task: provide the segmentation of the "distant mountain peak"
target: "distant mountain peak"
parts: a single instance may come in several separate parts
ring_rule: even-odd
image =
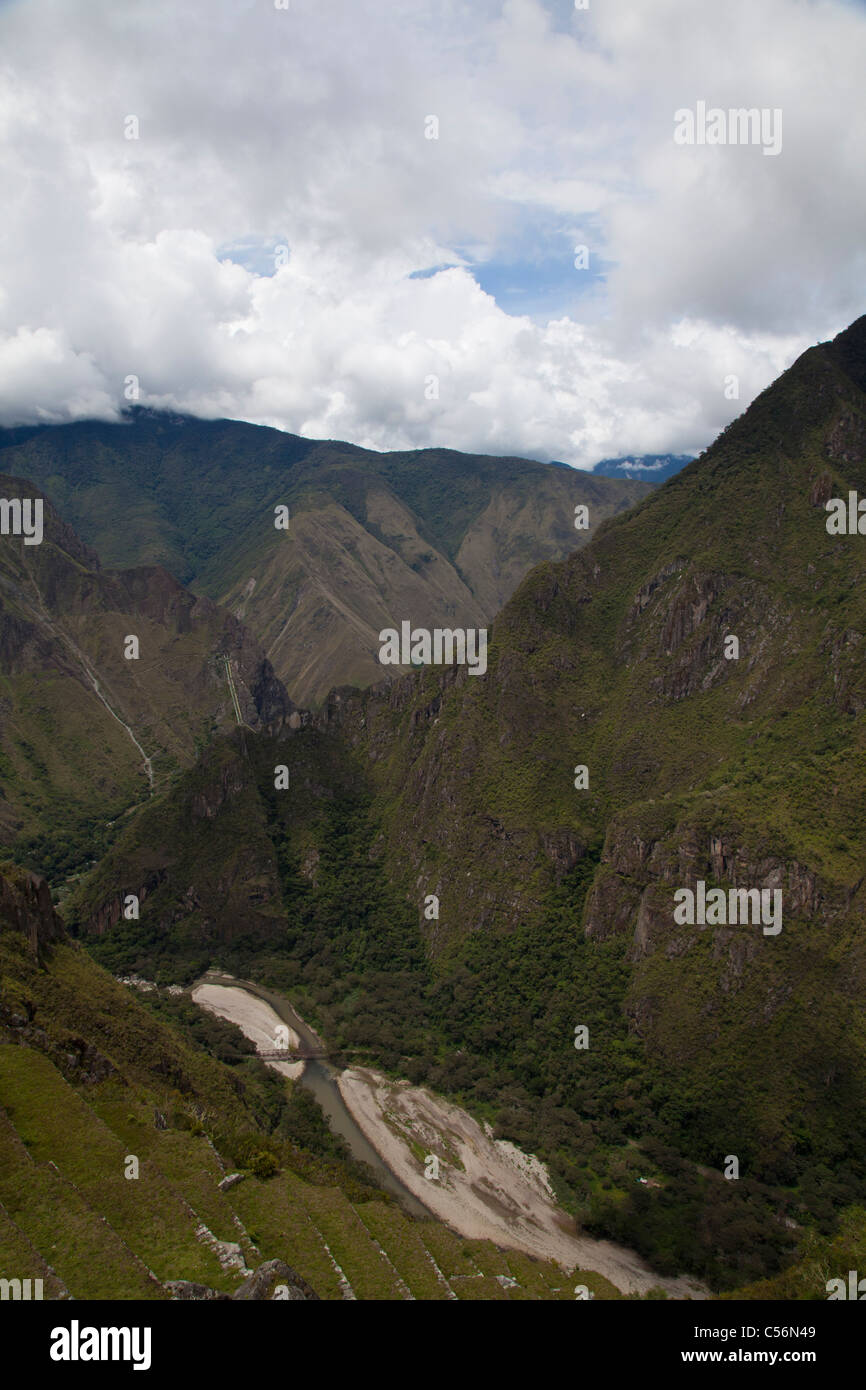
[[[672,476],[693,460],[694,454],[672,454],[636,454],[601,460],[592,470],[593,476],[602,476],[614,478],[633,479],[657,484]]]

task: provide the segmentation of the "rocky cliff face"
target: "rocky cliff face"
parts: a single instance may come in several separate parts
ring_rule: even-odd
[[[0,868],[0,938],[5,936],[4,971],[0,987],[0,1041],[34,1049],[47,1055],[65,1078],[74,1083],[90,1084],[102,1081],[115,1073],[115,1069],[91,1039],[70,1030],[64,1030],[62,1037],[54,1036],[38,1020],[33,994],[26,981],[35,972],[41,975],[54,947],[69,943],[63,922],[54,909],[48,884],[44,879],[12,865],[5,865]],[[22,971],[18,964],[22,937],[26,966]]]
[[[9,931],[20,933],[26,937],[28,950],[32,958],[37,961],[52,944],[66,939],[66,932],[61,919],[54,909],[48,884],[43,878],[14,866],[6,866],[0,873],[0,932]]]

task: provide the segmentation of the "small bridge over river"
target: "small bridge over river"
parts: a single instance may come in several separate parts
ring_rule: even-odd
[[[328,1055],[325,1051],[306,1049],[299,1050],[287,1049],[280,1049],[269,1051],[260,1051],[256,1054],[259,1059],[268,1061],[273,1060],[289,1062],[304,1060],[327,1060]]]

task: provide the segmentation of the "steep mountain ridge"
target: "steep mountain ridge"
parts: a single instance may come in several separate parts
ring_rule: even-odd
[[[315,441],[235,421],[205,421],[135,407],[122,424],[86,423],[0,431],[0,468],[32,479],[50,492],[58,508],[108,564],[159,564],[245,619],[298,705],[319,701],[338,683],[365,685],[380,679],[378,631],[406,619],[421,625],[475,627],[492,619],[533,564],[563,556],[586,540],[601,520],[644,496],[648,483],[604,479],[527,460],[432,449],[380,454],[336,441]],[[589,507],[589,529],[575,529],[575,506]],[[274,508],[289,507],[289,529],[276,530]]]
[[[385,690],[333,693],[322,718],[370,765],[383,832],[382,852],[391,874],[406,887],[440,979],[465,976],[465,988],[490,991],[490,976],[506,960],[523,971],[529,942],[541,955],[533,988],[509,982],[492,1017],[522,1016],[554,1052],[557,1036],[544,1022],[548,1004],[584,956],[578,938],[611,950],[624,969],[618,1000],[647,1065],[664,1073],[663,1137],[694,1162],[715,1167],[732,1153],[760,1183],[796,1189],[799,1215],[864,1195],[862,1116],[866,1102],[866,872],[866,757],[862,719],[866,696],[866,544],[862,536],[829,534],[826,500],[866,494],[866,318],[831,343],[810,350],[699,458],[627,515],[605,524],[588,546],[565,561],[534,570],[494,624],[487,677],[473,681],[463,669],[421,673]],[[675,917],[676,891],[709,889],[781,892],[781,933],[719,920],[691,925]],[[630,1200],[600,1205],[603,1228],[633,1241],[645,1238],[664,1203],[643,1211]],[[585,886],[564,910],[576,940],[545,963],[551,896],[582,872]],[[562,1103],[581,1115],[580,1088],[557,1063]],[[538,1132],[536,1102],[525,1099],[511,1133]],[[543,1046],[528,1069],[530,1093],[551,1065]],[[421,909],[433,893],[439,914],[429,921]]]
[[[85,849],[87,837],[162,786],[177,768],[188,764],[215,729],[232,727],[236,718],[226,667],[228,662],[242,717],[253,728],[280,728],[292,708],[268,661],[243,624],[207,599],[190,593],[160,566],[107,571],[32,483],[0,474],[0,496],[42,502],[44,534],[40,544],[28,544],[25,535],[3,534],[0,544],[0,842],[17,842],[42,869],[72,865]]]
[[[420,873],[426,848],[459,874],[463,861],[482,864],[516,855],[521,869],[502,884],[502,894],[530,892],[535,861],[569,867],[631,806],[648,818],[671,818],[660,802],[686,799],[712,819],[731,800],[778,838],[777,849],[798,847],[818,871],[857,883],[863,845],[852,813],[863,784],[862,736],[857,718],[866,702],[862,644],[866,613],[862,582],[866,558],[860,538],[828,535],[826,498],[866,490],[866,399],[859,383],[866,320],[861,320],[831,346],[810,350],[696,461],[625,516],[603,526],[590,545],[560,564],[540,567],[529,576],[494,625],[485,680],[468,680],[465,670],[426,671],[388,691],[334,692],[323,720],[339,724],[369,758],[389,798],[396,845]],[[461,931],[487,920],[471,898],[460,907]],[[588,766],[589,790],[574,790],[572,768]],[[826,774],[833,793],[823,806],[814,794]],[[798,758],[784,788],[778,781],[791,751]],[[725,659],[727,637],[738,637],[740,658]],[[574,841],[562,860],[555,847],[565,836]]]

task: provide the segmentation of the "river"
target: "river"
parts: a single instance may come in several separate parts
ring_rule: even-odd
[[[389,1168],[365,1136],[348,1109],[337,1086],[337,1071],[325,1060],[313,1059],[306,1061],[300,1081],[313,1095],[321,1107],[332,1130],[344,1140],[354,1158],[368,1165],[375,1173],[382,1187],[400,1200],[405,1209],[417,1217],[429,1218],[432,1214]],[[318,1035],[297,1013],[285,997],[263,986],[215,971],[208,971],[192,988],[202,985],[234,987],[266,1003],[282,1021],[298,1035],[303,1050],[324,1051],[325,1047]]]
[[[585,1237],[556,1202],[544,1165],[506,1141],[494,1139],[493,1132],[446,1098],[358,1067],[339,1073],[327,1061],[314,1058],[303,1063],[273,1062],[278,1068],[303,1065],[301,1083],[316,1097],[332,1128],[343,1139],[353,1156],[373,1169],[382,1187],[398,1198],[406,1211],[416,1217],[441,1220],[467,1239],[490,1240],[501,1247],[521,1250],[535,1258],[556,1261],[563,1269],[597,1270],[625,1293],[644,1293],[658,1287],[674,1298],[704,1299],[709,1291],[693,1279],[663,1277],[654,1272],[637,1253],[612,1242]],[[210,970],[194,987],[192,996],[209,986],[209,998],[200,993],[202,1005],[232,1020],[265,1052],[273,1051],[280,1022],[296,1034],[302,1052],[325,1052],[322,1041],[282,995],[266,987]],[[448,1178],[427,1181],[411,1151],[413,1141],[438,1145]],[[426,1204],[410,1189],[409,1182],[429,1194]]]

